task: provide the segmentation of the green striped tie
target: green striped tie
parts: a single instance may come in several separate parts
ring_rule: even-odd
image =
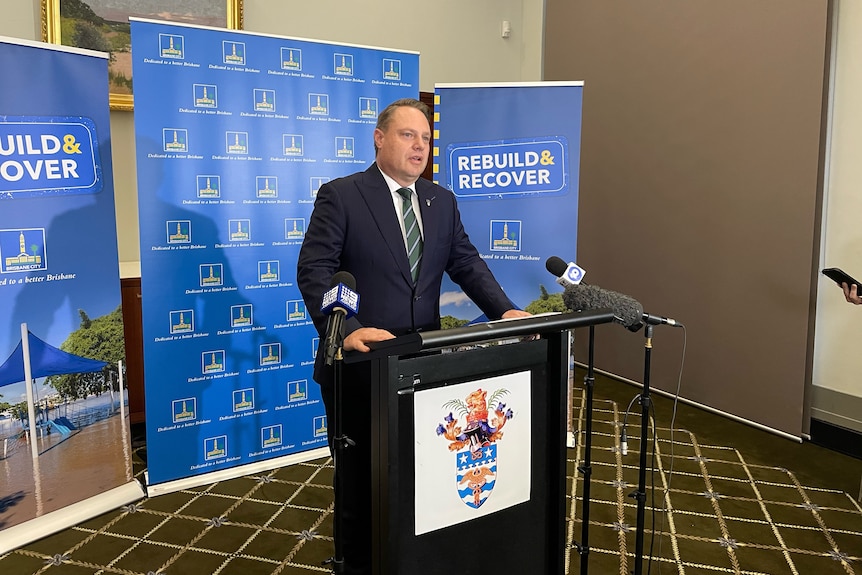
[[[418,276],[420,264],[422,256],[423,243],[416,216],[414,212],[411,200],[412,189],[407,188],[400,188],[396,191],[403,197],[402,206],[402,214],[406,233],[407,243],[407,252],[410,268],[412,278],[415,283]]]

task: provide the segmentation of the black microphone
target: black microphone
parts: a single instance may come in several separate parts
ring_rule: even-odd
[[[644,313],[642,305],[632,297],[592,285],[581,284],[568,286],[561,297],[566,306],[573,311],[595,310],[609,308],[613,311],[616,321],[631,331],[636,332],[646,323],[652,325],[667,325],[675,327],[684,327],[681,323],[669,318]]]
[[[355,291],[355,279],[349,272],[341,271],[335,274],[331,281],[331,288],[322,296],[321,311],[329,316],[324,344],[325,354],[325,362],[327,366],[332,365],[338,350],[343,342],[343,321],[355,315],[358,310],[359,295]]]
[[[565,288],[572,285],[577,285],[582,283],[582,279],[586,272],[581,268],[572,262],[567,263],[562,259],[556,256],[551,256],[546,261],[546,270],[556,277],[556,282]]]
[[[614,313],[615,321],[632,331],[637,331],[643,326],[642,319],[644,314],[642,305],[634,298],[593,285],[571,285],[566,288],[562,296],[563,301],[567,308],[573,311],[587,311],[610,308]]]

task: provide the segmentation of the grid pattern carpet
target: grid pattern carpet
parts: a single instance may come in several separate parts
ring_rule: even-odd
[[[321,563],[333,553],[332,526],[333,517],[332,460],[324,459],[141,500],[0,556],[0,574],[95,575],[110,574],[137,575],[307,575],[331,571]],[[732,573],[750,575],[799,574],[803,575],[862,574],[862,507],[852,496],[840,490],[802,484],[791,470],[750,461],[735,447],[700,443],[694,433],[657,426],[654,431],[657,442],[652,472],[648,475],[644,556],[653,555],[652,564],[644,563],[643,572],[682,575]],[[596,398],[594,410],[588,566],[590,573],[626,575],[634,570],[636,501],[629,496],[638,483],[638,414],[628,415],[629,455],[621,455],[618,434],[624,417],[617,400]],[[567,574],[581,573],[581,557],[574,543],[581,541],[583,475],[576,470],[584,458],[584,437],[581,431],[577,447],[569,451],[568,539]],[[585,422],[583,390],[576,389],[574,423],[583,431]],[[135,476],[143,479],[145,447],[136,449]],[[457,573],[457,566],[441,564],[440,574]],[[491,571],[506,575],[505,566],[498,566]]]
[[[647,466],[656,471],[647,474],[644,558],[653,553],[652,564],[643,563],[643,572],[684,575],[729,573],[750,575],[807,574],[817,575],[862,573],[862,506],[844,491],[802,485],[789,469],[749,462],[739,450],[729,446],[701,444],[692,432],[656,427],[650,441],[657,439],[654,459],[650,448]],[[624,416],[615,402],[598,400],[594,405],[589,544],[589,573],[631,573],[635,565],[637,500],[630,495],[638,489],[640,413],[628,415],[629,455],[622,456],[619,440]],[[582,474],[573,475],[573,461],[570,466],[577,496],[570,500],[570,541],[582,540]],[[569,573],[580,573],[580,554],[572,550]],[[584,410],[578,410],[580,430],[584,428]],[[582,463],[584,446],[577,447],[577,460]]]

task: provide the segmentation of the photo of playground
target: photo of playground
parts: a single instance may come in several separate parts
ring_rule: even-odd
[[[30,369],[25,370],[25,347],[22,341],[0,368],[0,396],[7,386],[28,380],[24,371],[29,371],[31,383],[43,383],[29,386],[27,400],[13,405],[0,398],[0,426],[0,530],[19,524],[106,491],[117,485],[131,480],[131,454],[128,421],[125,416],[126,393],[122,385],[122,362],[116,365],[71,354],[51,346],[29,332],[26,353],[30,360]]]

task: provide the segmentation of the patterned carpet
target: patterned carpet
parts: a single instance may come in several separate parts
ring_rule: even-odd
[[[647,475],[646,538],[643,555],[648,557],[652,532],[652,509],[657,509],[652,564],[653,573],[704,574],[730,573],[752,575],[799,574],[825,575],[862,573],[862,505],[844,491],[803,486],[788,469],[750,463],[738,450],[727,446],[701,445],[693,433],[676,430],[671,438],[670,429],[658,427],[655,473]],[[624,457],[620,452],[618,438],[624,416],[615,402],[598,400],[594,405],[589,572],[624,575],[634,569],[636,500],[628,496],[638,487],[638,439],[640,431],[640,413],[628,415],[629,454]],[[571,502],[569,539],[577,541],[581,536],[580,473],[575,485],[578,497]],[[580,573],[580,556],[575,552],[570,555],[570,573]],[[580,428],[584,427],[583,411],[578,409]],[[583,455],[580,447],[576,449],[579,462]],[[648,489],[654,479],[656,490]]]
[[[133,574],[137,575],[258,574],[327,573],[321,562],[332,553],[332,461],[320,460],[271,471],[264,475],[240,478],[142,500],[26,546],[0,558],[0,573],[20,575],[33,573],[62,574]]]
[[[332,554],[332,461],[324,459],[143,500],[0,556],[0,573],[7,575],[47,574],[52,575],[116,574],[135,575],[260,575],[328,573],[321,562]],[[789,470],[749,462],[733,447],[700,444],[693,434],[679,429],[672,435],[659,425],[656,469],[647,479],[655,481],[656,491],[648,490],[645,555],[649,555],[653,505],[668,510],[655,516],[655,529],[664,532],[654,543],[652,565],[644,564],[643,572],[670,574],[862,574],[862,506],[845,492],[802,485]],[[634,566],[636,503],[629,495],[637,484],[639,419],[635,413],[628,417],[629,455],[620,455],[618,433],[623,416],[617,402],[597,398],[594,411],[593,460],[589,572],[599,574],[630,573]],[[580,445],[569,451],[570,498],[568,525],[570,542],[581,537],[581,477],[575,470],[583,449]],[[568,551],[568,573],[579,573],[581,559],[573,544]],[[145,449],[136,450],[135,475],[143,478]],[[583,427],[583,398],[576,395],[575,414]],[[457,567],[441,563],[440,574],[457,573]],[[509,575],[499,564],[488,571]]]

